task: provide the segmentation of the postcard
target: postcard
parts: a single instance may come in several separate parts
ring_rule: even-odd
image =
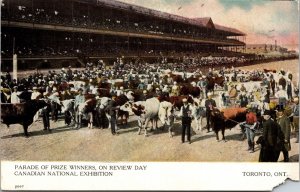
[[[159,190],[270,191],[289,180],[299,182],[299,1],[191,0],[21,0],[1,0],[1,119],[0,127],[1,189],[15,191],[40,190]]]

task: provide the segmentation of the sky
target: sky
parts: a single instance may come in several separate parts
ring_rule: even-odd
[[[182,16],[190,18],[203,17],[211,17],[214,23],[225,26],[235,28],[247,34],[246,39],[246,44],[274,44],[276,39],[278,45],[284,45],[285,47],[299,51],[299,17],[298,13],[299,5],[297,1],[279,0],[200,0],[118,0],[120,1],[129,3],[157,10]]]

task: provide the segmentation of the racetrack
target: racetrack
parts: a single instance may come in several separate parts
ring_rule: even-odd
[[[131,115],[129,125],[120,129],[118,136],[113,136],[108,129],[89,129],[86,127],[76,130],[69,127],[65,127],[62,118],[57,122],[50,121],[52,132],[43,131],[42,121],[35,122],[29,129],[30,137],[26,139],[23,135],[23,130],[21,125],[13,125],[8,129],[2,123],[0,128],[1,145],[0,152],[1,160],[50,161],[105,161],[109,162],[128,161],[174,161],[213,162],[257,162],[259,154],[259,146],[255,145],[255,153],[250,154],[247,150],[247,140],[240,141],[241,135],[238,127],[226,131],[225,135],[228,142],[217,142],[213,132],[206,133],[206,130],[200,131],[194,129],[192,137],[192,144],[185,143],[181,145],[180,122],[178,119],[175,125],[175,134],[173,138],[169,138],[167,130],[156,130],[150,133],[148,137],[144,137],[143,131],[141,135],[137,135],[137,123]],[[243,69],[262,69],[266,68],[279,70],[281,68],[292,71],[295,74],[298,69],[298,60],[277,62],[252,66],[243,67]],[[291,140],[292,149],[289,153],[291,161],[299,161],[299,144],[295,142],[295,135],[292,131]],[[281,153],[279,161],[283,161],[283,156]]]

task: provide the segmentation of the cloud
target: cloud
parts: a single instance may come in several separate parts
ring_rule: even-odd
[[[234,7],[238,7],[243,9],[247,11],[251,10],[254,5],[262,5],[266,3],[268,1],[260,0],[242,0],[244,1],[240,0],[217,0],[225,7],[223,8],[230,9]]]
[[[299,33],[298,1],[269,1],[253,0],[249,1],[243,0],[146,0],[148,1],[140,0],[122,0],[120,1],[131,3],[158,10],[190,18],[201,17],[211,17],[214,23],[235,28],[247,34],[246,43],[273,43],[276,38],[281,45],[290,44],[288,45],[294,44],[298,45]]]

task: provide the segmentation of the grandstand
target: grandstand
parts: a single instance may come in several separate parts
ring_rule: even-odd
[[[51,0],[47,1],[41,0],[2,0],[1,11],[1,25],[2,29],[1,38],[1,51],[2,69],[11,68],[12,53],[18,54],[19,68],[37,67],[39,65],[45,67],[53,67],[53,62],[62,65],[74,65],[81,66],[91,59],[103,59],[110,63],[118,57],[131,58],[141,58],[156,61],[164,58],[179,59],[186,55],[201,54],[205,55],[220,54],[229,54],[233,51],[245,50],[245,34],[239,30],[215,24],[211,18],[187,18],[113,0]]]

